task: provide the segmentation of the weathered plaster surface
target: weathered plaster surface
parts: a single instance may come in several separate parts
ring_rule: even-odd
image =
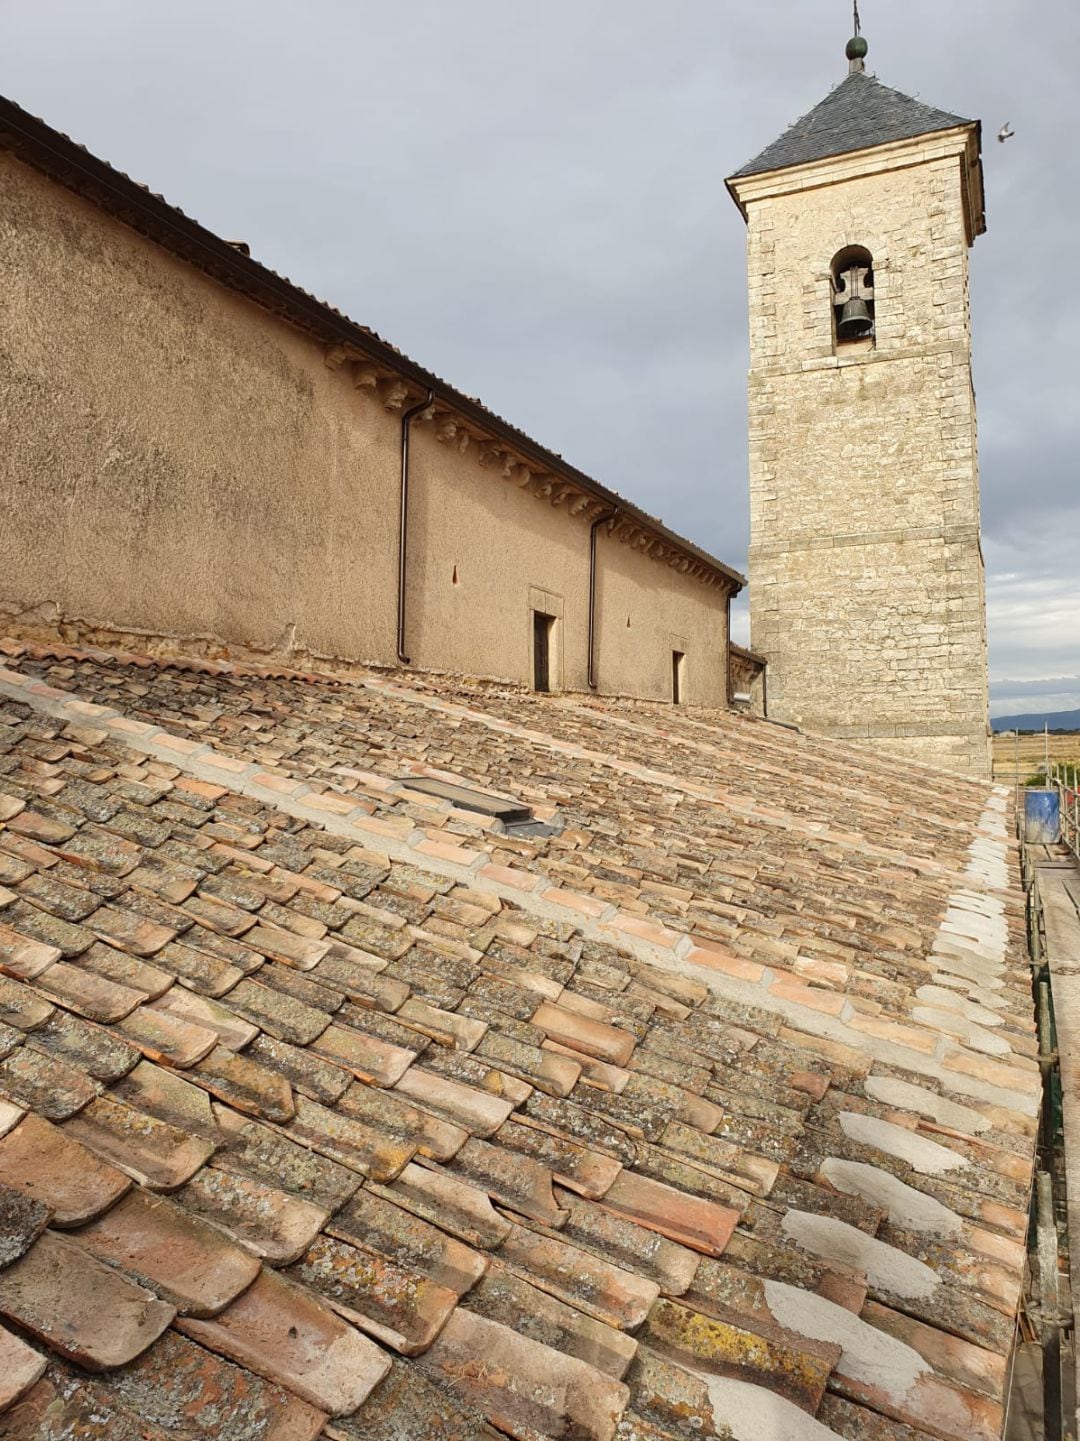
[[[173,257],[125,226],[3,152],[0,162],[0,485],[5,503],[0,538],[0,621],[9,633],[216,655],[267,655],[315,666],[322,660],[395,665],[401,410],[387,409],[385,388],[360,383],[351,365],[329,366],[323,346]],[[530,683],[532,674],[531,590],[559,598],[556,682],[567,689],[587,689],[588,518],[522,487],[512,465],[483,465],[475,441],[462,453],[431,415],[414,420],[406,649],[415,666]],[[669,699],[672,649],[687,653],[685,701],[726,705],[727,593],[601,530],[599,537],[597,675],[601,692]]]

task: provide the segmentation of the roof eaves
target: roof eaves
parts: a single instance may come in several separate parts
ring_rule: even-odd
[[[435,374],[428,371],[374,332],[244,253],[129,176],[0,95],[0,148],[6,149],[226,285],[241,292],[290,323],[329,342],[350,344],[398,373],[474,424],[513,444],[524,457],[573,482],[717,574],[737,593],[747,584],[745,577],[647,512],[578,469],[473,398],[467,397]]]
[[[729,654],[748,661],[763,668],[767,667],[767,658],[760,653],[749,648],[741,646],[731,642],[729,646]]]

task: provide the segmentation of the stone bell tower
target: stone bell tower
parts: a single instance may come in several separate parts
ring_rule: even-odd
[[[751,508],[750,590],[752,647],[768,659],[768,715],[821,734],[866,742],[881,752],[986,777],[990,768],[985,607],[968,287],[968,250],[985,227],[979,124],[939,110],[881,84],[865,70],[866,41],[858,34],[848,43],[849,74],[823,101],[726,182],[747,223],[751,354],[749,385]]]

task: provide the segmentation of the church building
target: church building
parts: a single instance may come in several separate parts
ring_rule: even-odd
[[[824,735],[870,743],[875,750],[981,776],[989,775],[987,651],[967,253],[985,227],[980,124],[937,109],[883,85],[865,71],[866,40],[857,34],[846,48],[851,72],[824,100],[729,179],[728,187],[747,221],[751,359],[749,383],[751,503],[750,594],[752,645],[767,661],[769,716]]]
[[[216,658],[244,657],[315,669],[365,664],[490,678],[540,692],[575,691],[725,709],[728,703],[728,603],[744,584],[742,575],[339,312],[258,262],[248,244],[224,239],[10,101],[0,99],[0,487],[7,501],[0,536],[0,626],[7,634]]]
[[[967,302],[966,248],[983,227],[978,127],[887,90],[865,74],[857,36],[851,75],[822,105],[730,182],[750,227],[753,649],[729,645],[728,610],[741,575],[470,398],[13,104],[0,105],[0,1439],[16,1441],[1004,1441],[1041,1356],[1050,1436],[1072,1366],[1066,1194],[1050,1133],[1075,1126],[1066,1016],[1038,972],[1039,1023],[1012,790],[986,780],[985,649]]]
[[[849,44],[850,74],[825,100],[727,182],[748,224],[750,307],[751,652],[730,647],[729,609],[743,576],[307,292],[10,102],[0,101],[0,188],[6,269],[2,362],[2,482],[13,501],[0,536],[0,618],[8,634],[323,668],[367,664],[491,678],[538,691],[591,692],[723,709],[739,697],[777,721],[973,775],[988,774],[986,634],[966,252],[985,227],[979,125],[890,90],[865,72],[866,43],[858,34]]]

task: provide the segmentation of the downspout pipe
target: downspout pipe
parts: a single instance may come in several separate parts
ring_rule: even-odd
[[[726,595],[725,603],[726,611],[726,619],[725,666],[726,670],[725,683],[726,704],[728,709],[732,709],[734,701],[734,686],[732,680],[731,636],[731,594],[730,589]]]
[[[410,665],[411,661],[405,650],[409,496],[410,462],[410,437],[412,421],[432,405],[434,397],[433,390],[429,389],[426,398],[403,412],[401,418],[401,462],[399,519],[398,590],[397,615],[397,658],[402,665]]]
[[[616,507],[597,517],[591,524],[589,540],[588,630],[587,647],[587,676],[589,689],[595,692],[598,688],[595,670],[596,654],[596,591],[597,569],[597,539],[599,528],[617,518],[620,510]]]

